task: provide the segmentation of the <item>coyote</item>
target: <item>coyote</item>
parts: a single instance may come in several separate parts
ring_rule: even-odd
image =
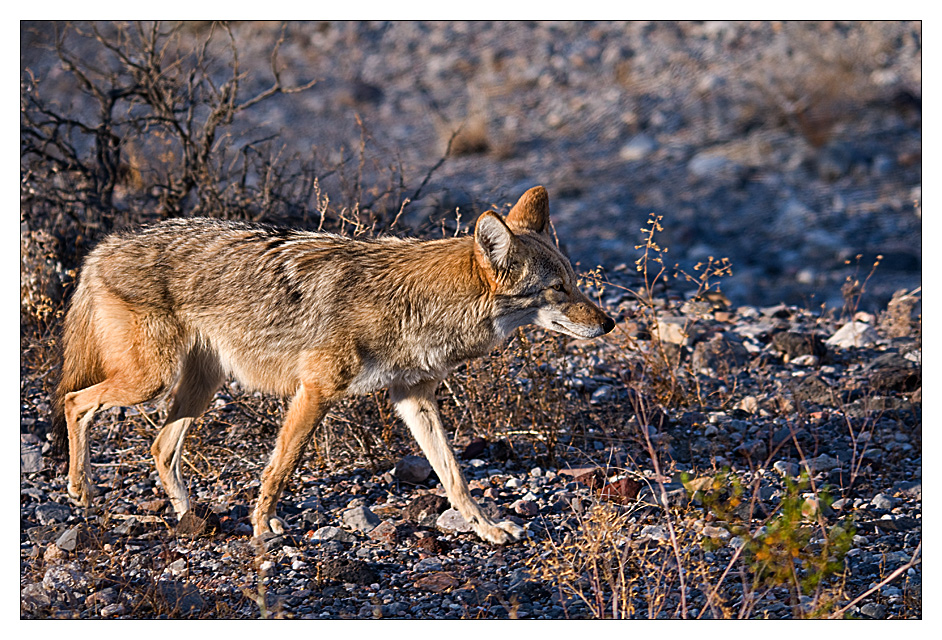
[[[550,238],[547,190],[534,186],[519,199],[505,219],[492,210],[479,215],[473,235],[429,241],[388,237],[366,240],[217,219],[172,219],[133,233],[117,233],[104,239],[86,258],[64,322],[62,370],[54,405],[54,423],[59,442],[69,447],[68,494],[83,506],[92,500],[88,433],[95,411],[167,397],[171,401],[166,419],[151,448],[159,476],[178,518],[191,506],[180,467],[186,430],[206,408],[227,374],[255,390],[292,397],[268,465],[264,469],[252,520],[254,535],[284,531],[285,524],[276,515],[276,504],[290,474],[296,469],[311,435],[333,402],[344,396],[388,388],[392,402],[430,462],[452,503],[481,538],[500,545],[520,539],[524,529],[511,521],[495,522],[473,500],[445,434],[435,398],[435,387],[461,362],[487,353],[520,326],[531,323],[578,338],[593,338],[611,331],[615,322],[576,288],[574,270]]]

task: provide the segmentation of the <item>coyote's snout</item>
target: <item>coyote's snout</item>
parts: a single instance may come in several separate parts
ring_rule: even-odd
[[[451,502],[482,538],[500,544],[520,538],[524,530],[513,522],[493,522],[474,502],[442,427],[434,392],[440,381],[463,360],[484,355],[519,326],[531,323],[578,338],[594,338],[610,331],[615,322],[578,290],[572,266],[550,239],[547,191],[538,186],[526,192],[505,218],[490,210],[478,218],[473,236],[431,241],[390,238],[367,240],[211,219],[178,219],[106,238],[86,259],[64,323],[62,376],[56,394],[54,422],[60,442],[67,437],[70,455],[68,493],[82,505],[91,503],[88,432],[96,410],[148,401],[166,394],[170,400],[167,418],[151,449],[161,481],[179,517],[191,507],[180,469],[184,438],[193,420],[205,410],[226,375],[232,375],[247,387],[292,397],[262,482],[252,519],[255,534],[284,529],[275,512],[277,500],[313,432],[332,403],[345,395],[388,388],[393,403],[435,470]]]

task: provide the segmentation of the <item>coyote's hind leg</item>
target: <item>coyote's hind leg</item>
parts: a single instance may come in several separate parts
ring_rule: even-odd
[[[69,441],[69,451],[68,494],[80,505],[89,506],[95,493],[89,477],[90,463],[90,450],[88,434],[94,416],[97,411],[117,406],[127,406],[150,400],[154,395],[153,391],[128,378],[111,377],[101,382],[80,390],[65,395],[64,405]]]
[[[193,348],[184,362],[181,376],[172,395],[173,400],[163,427],[155,439],[151,449],[159,476],[178,518],[189,510],[188,490],[183,480],[180,466],[186,433],[194,420],[204,412],[223,379],[224,375],[214,354],[198,348]]]

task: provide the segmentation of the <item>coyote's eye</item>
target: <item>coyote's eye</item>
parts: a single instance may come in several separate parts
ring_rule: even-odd
[[[562,283],[557,283],[551,286],[551,288],[555,291],[559,292],[563,292],[564,291],[564,287]]]

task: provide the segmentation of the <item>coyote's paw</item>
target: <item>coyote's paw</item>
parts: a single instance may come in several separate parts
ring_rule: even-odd
[[[90,506],[93,498],[97,495],[97,491],[90,483],[86,482],[79,485],[75,485],[70,481],[67,488],[68,494],[73,501],[84,508]]]
[[[276,516],[270,516],[257,519],[255,522],[253,536],[258,537],[269,532],[277,534],[283,534],[287,527],[286,523],[280,518]]]
[[[503,521],[478,531],[479,535],[486,540],[492,543],[500,545],[508,544],[519,540],[524,537],[525,531],[522,527],[511,521]]]

